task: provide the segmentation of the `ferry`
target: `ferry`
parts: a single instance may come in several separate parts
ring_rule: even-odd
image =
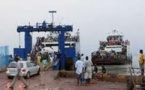
[[[53,62],[54,70],[56,70],[60,69],[59,65],[61,65],[58,63],[61,63],[60,60],[60,55],[62,55],[61,51],[59,49],[59,44],[60,46],[59,39],[59,33],[57,32],[49,32],[46,37],[37,37],[35,46],[34,46],[32,51],[31,54],[33,54],[34,57],[38,55],[39,54],[48,54],[49,56],[50,59],[51,57],[51,62]],[[78,29],[77,32],[65,32],[64,39],[65,37],[64,41],[65,40],[64,45],[64,49],[65,65],[65,70],[74,70],[74,62],[76,62],[78,53],[80,53],[80,33]],[[57,59],[58,57],[59,59]]]
[[[98,50],[91,53],[92,60],[93,64],[102,65],[123,65],[132,63],[132,56],[130,50],[130,41],[128,40],[124,40],[124,36],[119,32],[120,31],[114,30],[110,33],[109,34],[106,39],[106,41],[101,41],[99,42],[99,46]]]
[[[30,25],[18,26],[17,31],[18,32],[24,32],[25,38],[25,46],[23,49],[19,44],[19,48],[14,48],[14,55],[17,55],[21,57],[22,58],[26,59],[31,57],[31,60],[36,61],[39,56],[43,57],[41,59],[39,58],[38,62],[40,62],[40,60],[47,58],[47,60],[51,60],[53,62],[51,63],[59,62],[55,65],[55,70],[66,70],[67,67],[71,67],[69,68],[71,69],[75,68],[73,66],[76,60],[77,60],[77,56],[80,52],[80,39],[79,28],[75,34],[73,31],[73,25],[55,25],[53,22],[53,16],[52,18],[52,23],[48,23],[45,21],[41,22],[43,23],[38,23],[38,22],[34,25]],[[36,39],[36,43],[32,45],[32,39],[31,32],[47,32],[47,36],[41,37],[37,37]],[[50,12],[53,13],[54,13],[54,11]]]

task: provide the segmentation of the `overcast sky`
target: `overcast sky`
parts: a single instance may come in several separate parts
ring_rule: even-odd
[[[145,50],[145,9],[145,0],[1,0],[0,5],[0,29],[1,33],[0,34],[0,46],[7,45],[11,46],[10,47],[10,53],[12,53],[13,48],[19,46],[19,35],[16,31],[18,25],[24,25],[29,23],[33,25],[37,22],[41,22],[45,20],[48,22],[51,22],[51,15],[47,12],[50,10],[55,10],[58,12],[54,15],[55,19],[55,23],[58,24],[68,24],[73,25],[73,30],[76,31],[78,30],[76,29],[80,29],[81,37],[81,50],[84,54],[89,55],[93,51],[97,50],[99,46],[99,40],[105,40],[108,33],[115,29],[123,33],[124,35],[124,39],[126,39],[130,40],[131,44],[131,51],[134,52],[138,52],[139,48]],[[21,35],[21,45],[24,46],[23,43],[23,38],[24,40],[23,33]],[[33,33],[33,37],[36,37],[38,35],[42,35],[42,33]]]

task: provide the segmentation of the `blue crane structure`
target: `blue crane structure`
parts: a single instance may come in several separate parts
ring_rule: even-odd
[[[17,32],[23,32],[25,33],[25,37],[24,42],[25,40],[25,44],[24,48],[19,48],[21,47],[17,48],[14,48],[14,54],[16,54],[20,56],[22,58],[26,58],[28,53],[30,53],[30,52],[32,49],[32,37],[30,33],[33,32],[54,32],[52,31],[57,32],[59,32],[58,41],[58,49],[60,50],[61,54],[60,61],[61,69],[65,69],[65,32],[72,31],[73,31],[73,29],[72,25],[61,25],[53,26],[53,25],[51,22],[50,24],[45,22],[45,21],[42,23],[36,23],[36,26],[35,27],[30,25],[20,26],[17,27]]]

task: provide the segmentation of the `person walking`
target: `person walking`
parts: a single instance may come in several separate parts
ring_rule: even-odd
[[[42,66],[43,64],[42,68],[43,66],[43,71],[47,71],[46,70],[48,63],[48,61],[45,55],[43,55],[42,60]]]
[[[77,85],[82,84],[82,80],[80,80],[82,77],[83,70],[84,68],[84,64],[82,60],[81,60],[79,56],[78,59],[75,64],[76,73],[77,77]]]
[[[27,61],[31,61],[31,57],[29,53],[27,55]]]
[[[94,63],[93,66],[92,78],[95,79],[96,79],[96,75],[98,71],[98,68],[96,63]]]
[[[41,62],[42,56],[40,52],[37,56],[37,64],[40,65],[41,65]]]
[[[89,84],[92,77],[92,66],[93,64],[91,60],[89,60],[88,56],[86,56],[85,67],[85,76],[84,76],[86,80],[86,84]]]
[[[143,53],[143,52],[142,48],[139,52],[140,52],[139,59],[139,64],[141,71],[141,76],[144,76],[144,69],[145,57]]]
[[[22,75],[21,74],[21,66],[22,66],[20,62],[18,61],[20,60],[18,56],[16,56],[15,59],[16,63],[17,73],[14,78],[11,85],[10,84],[10,88],[13,88],[17,80],[20,79],[23,83],[25,85],[24,88],[27,88],[28,86],[27,82],[26,81]]]

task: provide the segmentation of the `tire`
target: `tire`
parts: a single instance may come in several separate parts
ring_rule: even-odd
[[[8,79],[12,79],[12,77],[11,76],[7,76]]]
[[[30,73],[29,71],[26,75],[26,78],[29,79],[30,77]]]
[[[37,75],[40,75],[40,67],[37,73]]]

